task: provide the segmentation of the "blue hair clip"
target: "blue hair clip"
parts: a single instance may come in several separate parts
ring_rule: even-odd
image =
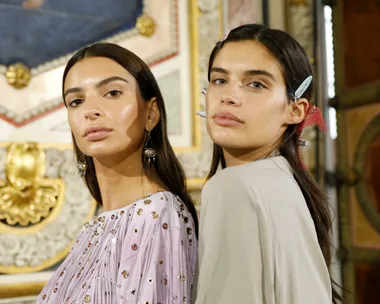
[[[295,92],[294,94],[295,100],[297,100],[301,98],[301,97],[310,85],[312,81],[313,77],[310,75],[304,80]]]

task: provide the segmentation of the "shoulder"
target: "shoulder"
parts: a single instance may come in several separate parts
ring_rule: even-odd
[[[180,210],[182,202],[179,197],[168,191],[160,191],[155,193],[154,193],[143,198],[135,202],[134,207],[137,213],[143,214],[145,210],[151,212],[155,212],[159,214],[164,213],[169,209],[175,208],[173,209]]]
[[[216,199],[217,198],[225,198],[247,199],[255,206],[263,201],[279,202],[280,198],[285,199],[290,199],[294,195],[302,199],[299,195],[302,194],[298,185],[293,176],[293,170],[285,158],[281,156],[265,159],[241,165],[226,168],[217,172],[205,185],[202,191],[202,202]]]
[[[138,220],[140,219],[145,221],[150,220],[154,220],[150,222],[154,222],[159,219],[173,222],[178,221],[181,217],[187,221],[192,222],[192,217],[190,213],[187,209],[185,205],[179,197],[171,192],[167,191],[161,191],[148,196],[143,199],[139,200],[134,207],[135,213],[133,220]]]

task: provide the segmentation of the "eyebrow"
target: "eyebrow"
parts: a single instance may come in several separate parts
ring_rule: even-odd
[[[254,70],[248,70],[244,71],[244,75],[254,76],[261,75],[265,76],[275,81],[275,77],[270,73],[268,71],[262,70],[252,69]],[[215,72],[224,74],[228,75],[229,73],[229,71],[225,69],[218,67],[213,67],[210,72],[210,73]]]
[[[117,76],[113,76],[102,80],[98,83],[97,83],[95,87],[98,88],[103,86],[109,83],[116,81],[122,81],[128,83],[129,83],[127,80],[121,77]],[[83,89],[79,87],[74,87],[65,91],[64,96],[64,100],[68,94],[73,93],[77,93],[83,91]]]

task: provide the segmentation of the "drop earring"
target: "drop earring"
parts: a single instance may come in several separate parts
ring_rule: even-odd
[[[85,159],[84,162],[78,162],[77,165],[78,172],[81,177],[84,178],[86,174],[87,166]]]
[[[157,153],[156,149],[154,147],[151,137],[150,131],[148,131],[147,139],[146,139],[143,152],[144,157],[148,162],[148,164],[151,164],[152,161],[155,162]]]

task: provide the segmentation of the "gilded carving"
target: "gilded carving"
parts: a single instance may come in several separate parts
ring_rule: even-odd
[[[138,17],[138,18],[136,22],[136,27],[141,35],[148,37],[152,36],[155,32],[156,26],[156,24],[153,18],[147,14],[146,15],[145,13]]]
[[[8,146],[5,167],[6,181],[0,181],[0,219],[5,221],[8,225],[18,225],[25,226],[38,223],[44,218],[48,216],[52,209],[56,206],[58,197],[62,195],[62,190],[58,181],[44,178],[45,168],[45,154],[36,143],[14,143]]]
[[[9,84],[13,86],[13,87],[17,89],[21,89],[27,86],[28,86],[29,83],[31,79],[31,74],[30,69],[23,64],[21,63],[16,63],[16,64],[8,66],[7,70],[5,73],[6,78]]]

